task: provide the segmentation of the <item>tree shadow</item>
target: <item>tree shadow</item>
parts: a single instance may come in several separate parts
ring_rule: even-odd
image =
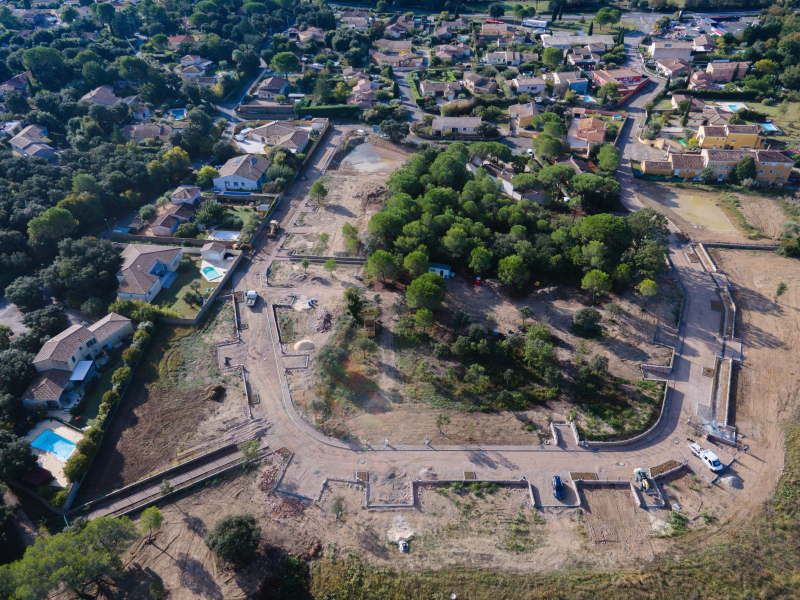
[[[205,537],[208,531],[206,526],[204,522],[199,518],[195,516],[189,515],[185,515],[183,521],[186,525],[188,530],[194,534],[201,537]]]
[[[183,553],[180,557],[182,566],[181,569],[181,586],[185,588],[198,597],[214,600],[225,600],[220,587],[202,563],[195,558]]]

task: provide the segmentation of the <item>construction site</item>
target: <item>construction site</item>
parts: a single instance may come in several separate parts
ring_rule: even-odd
[[[523,301],[556,338],[557,355],[568,375],[577,363],[576,356],[600,352],[610,357],[609,371],[632,395],[647,392],[636,432],[615,437],[605,423],[592,424],[591,411],[571,399],[569,386],[545,406],[522,411],[467,412],[426,400],[422,380],[410,376],[421,368],[436,368],[435,360],[397,351],[392,343],[395,319],[386,309],[403,297],[403,285],[364,284],[363,255],[357,248],[371,216],[380,210],[386,178],[410,151],[370,137],[348,154],[340,151],[354,131],[338,126],[272,216],[279,226],[256,245],[246,266],[236,274],[224,309],[232,311],[228,336],[214,339],[213,366],[228,382],[224,398],[240,398],[238,418],[249,424],[243,437],[259,441],[256,458],[234,460],[230,445],[218,450],[220,462],[195,474],[190,464],[166,477],[185,478],[187,490],[160,504],[166,519],[153,544],[138,543],[127,553],[144,583],[131,582],[129,594],[157,574],[173,598],[250,598],[269,580],[272,547],[306,559],[356,557],[370,565],[419,571],[450,566],[474,566],[522,573],[637,566],[666,555],[684,532],[733,529],[762,505],[779,479],[783,464],[783,421],[796,406],[797,375],[790,350],[796,342],[800,266],[768,250],[723,247],[707,236],[695,243],[673,235],[669,252],[670,269],[659,281],[659,296],[644,313],[633,296],[614,297],[624,307],[624,317],[604,324],[607,334],[582,346],[570,329],[571,315],[586,299],[565,288],[545,288]],[[381,313],[363,330],[380,348],[373,356],[348,355],[348,384],[362,395],[337,405],[321,420],[316,369],[318,354],[348,322],[342,293],[355,285]],[[221,568],[201,539],[222,514],[255,513],[262,530],[264,560],[236,572]],[[458,277],[449,280],[445,311],[467,311],[474,323],[491,317],[500,331],[516,329],[520,303],[490,281],[479,288]],[[157,500],[137,477],[165,478],[159,460],[124,477],[120,484],[141,486],[88,506],[97,514],[132,514]],[[330,190],[323,204],[309,195],[310,184],[321,178]],[[727,244],[749,243],[740,230],[723,228]],[[774,292],[781,281],[790,290],[777,299]],[[448,422],[436,418],[446,410]]]

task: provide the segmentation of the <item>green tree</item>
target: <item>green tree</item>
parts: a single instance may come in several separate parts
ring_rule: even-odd
[[[500,3],[494,3],[489,6],[488,12],[490,16],[494,19],[498,19],[505,14],[505,7]]]
[[[395,256],[383,250],[378,250],[371,255],[366,264],[366,272],[374,277],[379,277],[385,283],[388,276],[390,280],[396,279],[400,269],[399,261]]]
[[[637,287],[637,289],[642,295],[646,300],[656,295],[658,291],[658,287],[656,283],[649,279],[644,279]]]
[[[130,368],[126,367],[121,367],[116,370],[112,375],[111,380],[113,384],[119,387],[123,386],[130,380],[132,372]]]
[[[354,319],[360,320],[362,315],[362,311],[364,307],[364,295],[362,291],[355,287],[349,287],[344,292],[344,296],[346,303],[347,310]]]
[[[169,480],[167,479],[163,479],[159,487],[159,492],[162,497],[167,497],[173,493],[174,489]]]
[[[487,272],[493,265],[493,253],[480,245],[472,250],[470,257],[470,261],[469,266],[473,271],[479,275],[482,273]]]
[[[613,173],[620,167],[620,155],[618,150],[611,144],[606,144],[601,147],[597,157],[597,166],[603,171],[607,173]]]
[[[534,318],[534,313],[532,309],[526,305],[521,306],[518,311],[518,315],[522,320],[524,326],[525,320]]]
[[[122,355],[123,361],[126,365],[130,367],[137,363],[140,359],[142,353],[140,349],[131,347],[123,351]]]
[[[221,559],[234,565],[241,566],[252,562],[255,558],[261,536],[260,529],[257,525],[255,517],[251,514],[243,514],[241,515],[228,515],[219,520],[205,538],[206,545]]]
[[[757,170],[754,158],[750,154],[740,159],[736,164],[733,170],[735,175],[736,182],[740,183],[746,179],[755,179],[757,175]]]
[[[541,60],[548,68],[553,69],[559,65],[560,65],[563,59],[563,53],[561,49],[555,48],[545,48],[542,54]]]
[[[110,23],[114,16],[115,10],[111,4],[107,3],[92,3],[90,6],[90,12],[102,22],[107,24]]]
[[[399,143],[403,141],[410,132],[409,123],[401,123],[388,118],[382,122],[380,126],[380,130],[381,134],[387,135],[390,140],[395,143]]]
[[[13,331],[10,326],[4,325],[0,325],[0,352],[8,349],[10,345],[11,338],[14,336]]]
[[[526,267],[523,258],[518,255],[512,255],[498,261],[498,276],[502,283],[514,289],[518,289],[528,281],[530,274]]]
[[[278,73],[283,73],[286,77],[290,73],[297,72],[300,68],[300,61],[294,53],[290,52],[280,52],[273,57],[270,63],[271,68]]]
[[[450,415],[445,413],[439,413],[436,418],[435,423],[436,428],[438,429],[440,433],[444,433],[443,429],[445,426],[450,424],[451,420]]]
[[[369,338],[365,337],[360,337],[357,343],[358,348],[362,350],[364,359],[366,359],[367,354],[375,354],[379,351],[379,347],[377,343],[373,340]]]
[[[31,276],[24,276],[16,279],[6,288],[5,294],[6,298],[18,308],[21,312],[27,312],[35,310],[42,307],[45,303],[45,299],[42,290],[41,282],[37,277]]]
[[[68,236],[76,230],[78,226],[78,222],[67,209],[56,207],[52,207],[28,222],[28,236],[33,243],[44,243],[48,242],[55,243]]]
[[[337,268],[337,264],[335,258],[331,257],[324,262],[323,268],[327,271],[332,275]]]
[[[207,227],[211,226],[221,218],[225,209],[216,199],[209,199],[203,201],[195,214],[195,221]]]
[[[196,181],[196,185],[202,189],[204,189],[212,186],[214,177],[215,178],[219,175],[218,170],[209,165],[204,165],[199,172]]]
[[[76,19],[78,18],[80,14],[76,8],[72,6],[66,5],[61,8],[60,16],[61,20],[65,23],[70,24]]]
[[[310,262],[309,259],[305,258],[301,261],[301,266],[304,270],[306,273],[309,266],[310,266]]]
[[[412,278],[416,278],[427,272],[430,265],[427,255],[423,252],[418,250],[410,253],[406,256],[403,262],[403,268]]]
[[[157,211],[155,206],[151,204],[146,204],[140,208],[139,212],[139,216],[142,221],[146,221],[148,222],[154,219]]]
[[[445,280],[437,274],[432,272],[428,272],[421,275],[412,281],[407,288],[406,293],[406,301],[408,306],[413,310],[421,308],[425,308],[429,310],[434,310],[440,307],[447,293]]]
[[[191,165],[191,161],[189,155],[183,148],[177,146],[168,150],[162,157],[162,161],[166,174],[170,181],[175,182],[179,181],[186,173]]]
[[[610,276],[599,270],[595,269],[588,272],[582,280],[582,289],[590,291],[592,295],[592,302],[594,302],[595,296],[597,293],[604,294],[608,293],[611,289],[612,285],[612,281]]]
[[[52,48],[41,46],[35,46],[22,52],[22,63],[26,70],[30,70],[34,78],[46,87],[50,87],[60,83],[63,79],[64,75],[70,69],[67,69],[63,58],[60,52]]]
[[[63,472],[68,481],[73,482],[78,481],[87,471],[91,463],[91,458],[79,452],[74,452],[68,459],[64,465]]]
[[[148,543],[150,543],[152,539],[152,533],[160,528],[163,522],[163,515],[157,506],[151,506],[143,511],[140,517],[140,527],[143,533],[148,533]]]
[[[786,292],[788,288],[787,284],[784,282],[780,282],[777,287],[775,296],[775,300],[776,300]]]
[[[582,308],[575,311],[573,318],[573,322],[575,326],[585,331],[592,331],[598,329],[601,318],[602,318],[600,312],[593,308]]]
[[[315,198],[318,204],[322,204],[327,196],[328,192],[321,180],[316,180],[312,185],[310,190],[310,194]]]
[[[237,449],[239,450],[242,456],[242,460],[246,462],[252,461],[258,458],[258,452],[260,445],[260,441],[253,439],[249,439],[237,445]]]
[[[417,310],[414,318],[416,326],[421,329],[427,332],[434,324],[434,315],[430,310],[422,308],[422,309]]]
[[[30,443],[27,439],[18,437],[10,431],[0,428],[0,481],[15,480],[21,478],[37,465],[37,457],[33,454]]]

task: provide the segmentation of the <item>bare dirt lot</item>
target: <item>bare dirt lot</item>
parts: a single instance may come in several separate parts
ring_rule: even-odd
[[[694,241],[712,241],[746,242],[748,238],[736,211],[740,213],[747,224],[755,229],[749,239],[759,238],[758,232],[765,238],[777,239],[780,235],[781,225],[787,220],[778,202],[767,196],[739,193],[730,195],[738,201],[738,207],[733,207],[722,200],[723,195],[717,192],[691,186],[679,186],[641,181],[637,181],[637,195],[646,205],[655,207],[677,225],[685,235]]]
[[[216,344],[230,340],[233,333],[232,320],[233,311],[229,303],[220,303],[197,328],[161,327],[145,351],[129,389],[113,418],[102,447],[80,490],[79,499],[88,499],[129,484],[153,472],[169,466],[179,455],[204,442],[213,442],[229,425],[246,417],[245,400],[238,377],[233,372],[220,372],[218,368]]]

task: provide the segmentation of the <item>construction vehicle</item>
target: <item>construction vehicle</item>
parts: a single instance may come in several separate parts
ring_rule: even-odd
[[[279,224],[277,220],[271,220],[269,224],[270,226],[270,230],[269,235],[273,236],[277,234],[279,228]]]
[[[236,242],[233,247],[234,250],[252,250],[252,245],[250,244],[245,243],[241,242]]]
[[[650,491],[653,487],[653,486],[648,477],[648,473],[647,469],[642,468],[638,468],[634,470],[634,479],[639,485],[639,489],[644,492]]]
[[[254,307],[258,299],[258,295],[256,291],[252,290],[246,291],[246,298],[245,302],[246,306],[251,308]]]
[[[708,449],[704,449],[697,443],[688,444],[690,451],[702,461],[711,471],[716,472],[722,471],[725,468],[723,464],[714,452]]]

